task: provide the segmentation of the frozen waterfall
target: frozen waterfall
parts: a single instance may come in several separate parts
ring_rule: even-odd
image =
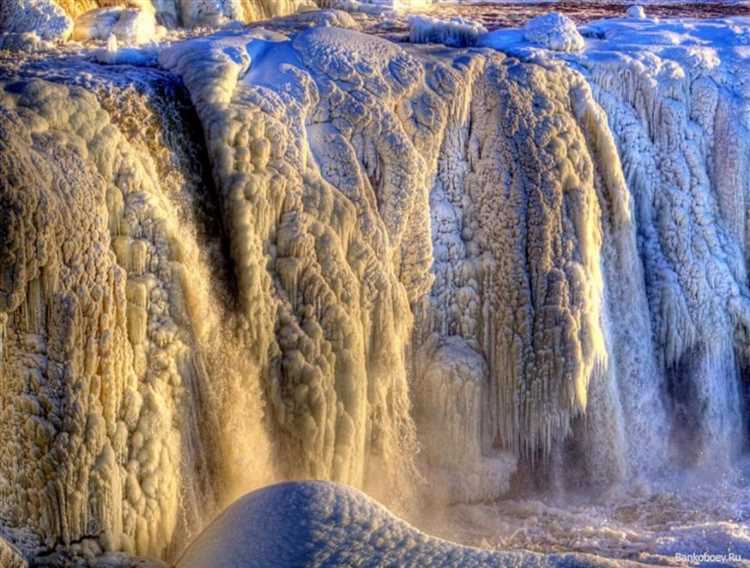
[[[101,65],[63,50],[43,57],[0,51],[0,532],[26,557],[51,553],[90,558],[116,552],[175,560],[205,523],[242,494],[280,480],[321,479],[356,486],[418,524],[415,502],[437,507],[493,502],[521,484],[563,494],[583,487],[596,494],[653,486],[693,471],[731,478],[748,442],[750,291],[748,287],[750,162],[750,24],[742,20],[683,24],[631,18],[593,23],[578,31],[570,21],[549,18],[524,31],[472,29],[481,49],[408,44],[313,21],[359,28],[354,18],[330,11],[285,20],[274,27],[233,27],[158,48],[158,66]],[[347,501],[380,518],[353,493]],[[399,538],[420,538],[398,524]]]

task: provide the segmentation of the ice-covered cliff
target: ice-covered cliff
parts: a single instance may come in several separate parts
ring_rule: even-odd
[[[159,48],[157,66],[99,65],[69,52],[0,56],[0,518],[4,527],[30,530],[34,536],[18,544],[23,553],[90,556],[111,550],[174,559],[205,520],[242,493],[280,479],[325,478],[359,487],[396,510],[406,511],[426,486],[436,504],[489,501],[507,492],[514,469],[534,474],[545,487],[609,487],[657,479],[671,468],[718,467],[727,472],[747,441],[747,231],[750,23],[744,20],[673,23],[630,17],[580,28],[557,16],[534,21],[526,29],[470,34],[480,49],[408,44],[314,22],[359,27],[346,13],[324,12],[273,23],[276,30],[233,28]],[[420,42],[442,36],[433,20]],[[452,21],[446,37],[468,33]]]

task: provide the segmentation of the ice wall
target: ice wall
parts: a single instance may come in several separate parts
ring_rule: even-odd
[[[212,507],[215,479],[211,478],[214,415],[221,400],[206,381],[214,358],[220,355],[213,323],[221,312],[212,303],[212,276],[204,261],[216,246],[216,238],[200,235],[199,217],[206,214],[207,192],[200,170],[200,156],[181,110],[189,107],[173,82],[162,74],[124,76],[100,71],[93,80],[86,67],[68,69],[54,82],[35,77],[50,74],[44,66],[15,74],[6,67],[2,84],[2,333],[0,406],[2,410],[1,514],[5,522],[32,528],[52,547],[61,543],[91,554],[102,548],[167,556],[185,540]],[[231,364],[232,358],[221,356],[221,365]]]
[[[257,364],[264,369],[268,349],[275,349],[264,311],[273,304],[272,281],[283,292],[278,309],[290,315],[281,323],[293,329],[308,317],[320,321],[324,338],[362,317],[366,323],[363,344],[351,339],[347,356],[368,353],[365,367],[349,366],[345,377],[370,392],[341,400],[343,417],[317,411],[306,398],[312,376],[340,381],[337,369],[318,365],[315,376],[303,372],[312,359],[293,341],[280,342],[284,382],[302,390],[291,409],[282,391],[272,391],[271,401],[305,473],[361,484],[366,464],[405,447],[399,429],[410,422],[405,372],[412,372],[418,427],[431,432],[431,412],[444,413],[456,438],[456,455],[427,450],[428,462],[459,478],[463,467],[484,472],[485,482],[457,493],[468,499],[499,495],[507,488],[508,460],[484,463],[501,449],[533,460],[544,459],[569,436],[574,420],[584,415],[591,395],[602,424],[591,428],[601,455],[591,460],[590,474],[609,480],[624,475],[624,443],[616,360],[608,358],[602,234],[624,226],[630,240],[624,261],[638,265],[626,191],[609,131],[600,124],[603,116],[582,77],[559,64],[548,68],[509,60],[499,54],[457,55],[452,65],[426,52],[406,51],[389,42],[350,31],[322,28],[300,33],[292,40],[270,34],[227,33],[183,44],[162,54],[161,63],[183,76],[205,126],[216,174],[231,208],[226,212],[244,309],[253,314]],[[324,255],[351,259],[351,246],[360,247],[377,275],[377,293],[365,310],[348,307],[349,317],[327,322],[303,305],[324,300],[299,294],[310,286],[302,277],[325,281],[314,288],[341,289],[336,272],[319,268],[323,256],[306,232],[323,233],[337,245]],[[346,284],[345,305],[361,306],[357,281],[370,286],[368,272]],[[367,312],[385,301],[401,318],[375,321]],[[336,215],[325,222],[329,229],[312,229],[324,211],[322,194]],[[269,283],[256,269],[259,257],[274,261]],[[355,218],[335,212],[340,199],[355,205]],[[411,339],[408,302],[415,306],[418,322]],[[391,378],[386,388],[369,386],[382,372]],[[304,431],[289,417],[290,413],[310,422]],[[401,355],[409,345],[414,360],[406,367]],[[460,406],[447,413],[444,404],[455,399]],[[383,403],[398,392],[396,407]],[[336,362],[342,353],[332,345]]]
[[[409,301],[424,294],[431,282],[429,225],[424,171],[430,140],[412,140],[408,117],[401,112],[421,85],[421,68],[407,54],[389,42],[340,30],[315,29],[289,41],[282,37],[226,34],[212,42],[190,41],[163,54],[162,64],[182,74],[204,125],[216,177],[221,188],[239,292],[240,308],[247,318],[250,355],[267,379],[268,403],[278,429],[277,448],[286,457],[287,475],[330,478],[393,493],[407,487],[415,449],[404,354],[411,327]],[[354,37],[363,44],[351,51]]]
[[[589,382],[605,367],[606,351],[601,324],[600,209],[580,119],[570,108],[586,84],[561,66],[545,69],[484,52],[442,59],[428,49],[411,52],[385,40],[339,29],[317,28],[289,37],[266,32],[229,32],[180,44],[162,53],[161,64],[182,77],[200,121],[217,192],[191,153],[202,135],[187,126],[193,118],[173,106],[169,79],[155,71],[129,69],[124,77],[87,64],[63,72],[42,63],[9,68],[2,92],[6,118],[4,256],[3,365],[6,441],[4,519],[31,527],[53,544],[171,556],[189,534],[185,528],[234,496],[275,478],[321,477],[360,486],[394,506],[405,502],[417,482],[413,399],[431,476],[440,481],[447,502],[492,498],[506,490],[515,459],[498,450],[549,450],[586,406]],[[439,452],[436,415],[447,403],[451,448]],[[529,112],[530,93],[550,101],[544,114]],[[541,162],[550,164],[542,182],[534,176]],[[526,230],[540,245],[525,251]],[[513,164],[517,151],[529,155],[528,163]],[[577,145],[571,159],[561,138]],[[530,302],[542,302],[545,310],[528,310]]]
[[[425,306],[417,312],[423,316],[418,333],[463,337],[485,360],[489,370],[484,398],[485,448],[504,448],[534,460],[547,457],[554,446],[567,437],[574,419],[586,411],[592,379],[611,385],[612,366],[605,336],[604,278],[602,265],[603,231],[611,225],[603,210],[611,205],[626,209],[624,184],[608,183],[610,154],[599,155],[587,146],[590,114],[601,113],[582,78],[561,66],[545,67],[491,59],[474,79],[464,82],[445,135],[430,195],[436,281]],[[596,395],[618,405],[605,387]],[[594,132],[613,148],[607,129]]]
[[[577,52],[559,53],[556,46],[529,35],[530,22],[525,30],[499,30],[482,37],[479,43],[546,66],[558,62],[580,74],[587,86],[573,102],[589,153],[599,171],[594,174],[602,215],[601,271],[604,279],[601,324],[608,360],[603,381],[598,374],[591,383],[585,419],[574,426],[567,453],[577,462],[621,464],[610,471],[594,471],[594,476],[611,481],[616,470],[647,476],[672,465],[714,467],[726,472],[746,442],[742,389],[748,299],[746,259],[747,131],[747,53],[740,47],[747,42],[748,30],[744,21],[666,21],[626,18],[592,23],[580,30]],[[573,464],[563,456],[553,457],[569,473]],[[610,446],[609,456],[619,456],[614,463],[598,454]],[[608,403],[595,400],[603,393]]]
[[[747,284],[747,198],[750,187],[748,120],[747,58],[732,46],[746,42],[747,30],[741,27],[726,28],[719,22],[708,22],[692,27],[684,23],[642,23],[635,33],[626,21],[601,24],[602,46],[594,45],[581,62],[609,119],[633,202],[657,356],[657,377],[663,374],[668,396],[675,450],[689,463],[717,468],[728,465],[743,447],[744,430],[739,368],[747,350],[744,346],[750,305]],[[600,51],[617,41],[622,53],[603,57]],[[633,409],[629,414],[636,420],[639,413]],[[685,34],[675,47],[675,36]]]

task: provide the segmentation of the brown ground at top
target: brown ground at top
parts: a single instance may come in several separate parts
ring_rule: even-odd
[[[431,15],[444,18],[459,16],[470,18],[480,22],[491,31],[501,27],[521,27],[531,18],[554,10],[564,14],[580,24],[597,19],[624,16],[627,6],[620,3],[592,3],[568,1],[537,4],[514,3],[510,4],[494,4],[490,3],[455,5],[441,5],[428,10]],[[688,2],[683,4],[649,5],[644,6],[648,17],[657,16],[661,18],[691,17],[696,18],[716,18],[734,16],[750,16],[750,3],[732,5],[715,3],[704,3]]]

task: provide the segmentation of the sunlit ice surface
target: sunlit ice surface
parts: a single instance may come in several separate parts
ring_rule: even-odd
[[[524,30],[489,32],[465,22],[409,21],[411,44],[404,37],[374,37],[347,13],[315,13],[277,21],[278,31],[235,26],[183,44],[121,49],[116,38],[94,56],[112,65],[100,66],[89,60],[37,66],[12,60],[2,94],[19,211],[34,211],[32,188],[54,195],[63,181],[67,197],[58,206],[92,223],[53,219],[56,233],[40,233],[39,262],[48,262],[48,247],[82,274],[94,258],[113,284],[101,309],[120,306],[112,318],[91,308],[91,331],[59,353],[87,363],[71,370],[93,393],[110,384],[103,406],[98,395],[79,399],[78,382],[48,373],[44,337],[77,321],[74,309],[44,319],[71,281],[52,271],[43,285],[21,264],[8,329],[7,407],[18,411],[7,422],[10,431],[56,400],[76,400],[88,410],[71,416],[82,452],[73,454],[66,445],[51,462],[0,463],[9,488],[0,503],[10,514],[24,509],[28,494],[44,494],[60,471],[81,472],[66,477],[58,498],[42,501],[21,519],[54,543],[89,540],[85,553],[125,549],[171,561],[202,524],[243,493],[286,479],[326,478],[360,488],[429,533],[490,550],[582,551],[616,559],[683,565],[703,559],[737,564],[748,558],[748,469],[745,461],[724,460],[747,440],[747,357],[741,335],[750,329],[750,301],[747,289],[748,24],[739,21],[666,19],[680,15],[715,16],[711,7],[647,6],[656,19],[628,18],[580,27],[560,15]],[[428,10],[475,10],[495,18],[529,18],[536,4],[438,6]],[[34,456],[37,445],[67,441],[54,427],[12,440],[6,455]],[[103,355],[109,355],[107,337],[120,337],[119,365],[99,365],[87,339],[101,333]],[[403,504],[418,484],[417,461],[434,509],[422,514]],[[598,4],[560,4],[579,23],[607,15]],[[112,126],[100,137],[96,129],[78,128],[82,115]],[[46,145],[28,137],[33,128],[53,128]],[[65,162],[53,150],[69,136],[72,149]],[[210,198],[197,220],[188,215],[192,203]],[[678,458],[666,447],[676,429],[682,451]],[[44,404],[25,398],[28,375]],[[139,135],[141,122],[157,124],[157,136]],[[215,167],[216,203],[204,173]],[[91,216],[84,204],[99,195],[100,212]],[[82,75],[97,95],[80,96]],[[85,281],[95,299],[102,293],[94,278]],[[378,96],[366,96],[350,86],[364,84]],[[463,52],[434,45],[479,45]],[[15,229],[11,233],[21,243],[33,233]],[[278,234],[278,242],[269,253],[261,244]],[[121,88],[128,93],[114,103],[107,95]],[[700,469],[682,462],[700,456]],[[501,445],[513,459],[493,453]],[[574,481],[578,468],[591,477]],[[355,137],[351,126],[368,123]]]

